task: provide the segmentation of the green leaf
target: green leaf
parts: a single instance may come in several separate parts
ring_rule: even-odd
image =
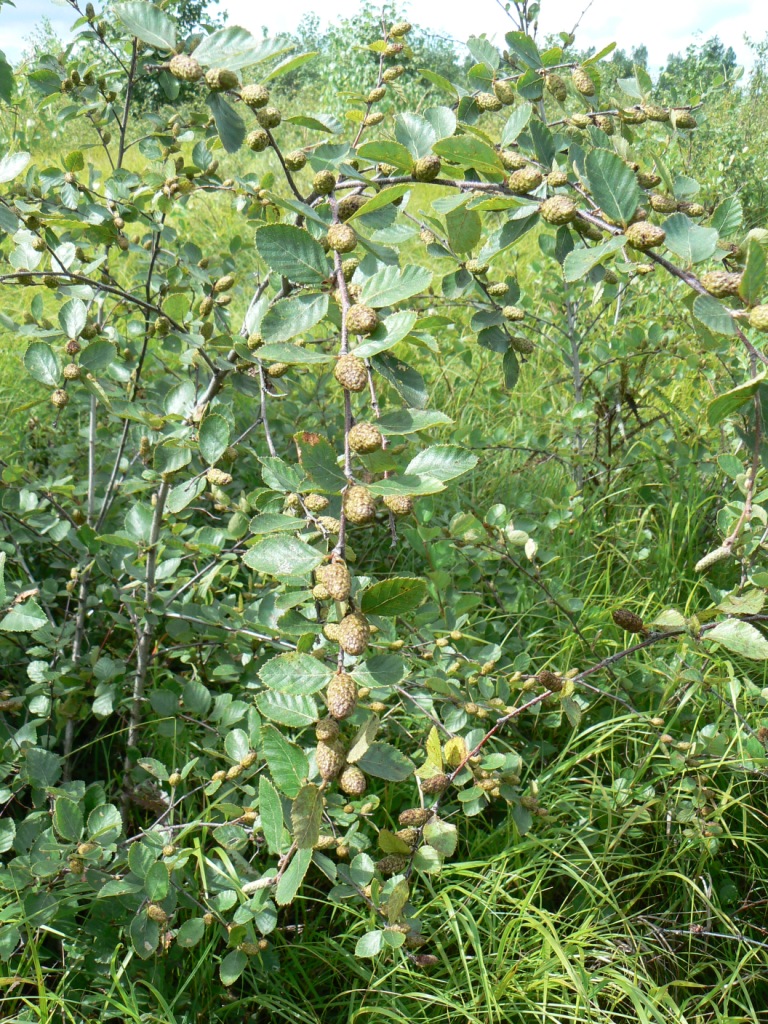
[[[48,623],[47,617],[35,599],[30,597],[23,603],[14,606],[0,622],[0,630],[6,632],[34,632]]]
[[[478,457],[467,450],[458,446],[445,444],[439,444],[426,449],[415,456],[406,468],[405,473],[409,475],[419,475],[428,476],[443,482],[458,477],[473,469],[478,464]]]
[[[479,213],[473,209],[469,209],[465,206],[460,206],[446,214],[445,220],[447,233],[452,249],[457,253],[468,253],[476,247],[481,238],[483,225]]]
[[[750,623],[734,618],[729,618],[719,623],[704,635],[707,640],[714,641],[732,653],[753,660],[768,660],[768,641],[758,629]]]
[[[294,652],[278,655],[264,664],[258,674],[264,686],[271,690],[297,696],[314,694],[325,687],[333,674],[331,669],[312,655]]]
[[[762,373],[751,380],[728,391],[714,399],[708,406],[707,417],[708,422],[711,427],[716,426],[726,418],[734,413],[745,403],[753,397],[766,377],[766,373]]]
[[[373,366],[380,375],[392,385],[407,405],[422,410],[428,401],[428,395],[424,378],[413,368],[388,353],[382,353],[373,357],[371,361]]]
[[[184,467],[190,463],[192,454],[190,448],[182,442],[172,439],[158,445],[155,449],[153,457],[153,467],[157,473],[172,473]]]
[[[210,465],[214,465],[220,458],[229,445],[230,441],[230,428],[228,422],[221,416],[215,413],[206,416],[200,428],[199,435],[199,446],[201,455]]]
[[[78,842],[82,834],[84,822],[83,810],[81,805],[66,797],[58,797],[54,803],[53,824],[56,831],[61,838],[70,842]]]
[[[723,200],[714,210],[711,220],[712,227],[717,230],[720,236],[725,238],[733,234],[740,228],[743,218],[743,212],[740,200],[734,195]]]
[[[103,339],[90,342],[80,353],[79,362],[81,367],[94,374],[99,374],[109,367],[115,360],[117,356],[117,350],[114,344],[107,340]]]
[[[411,332],[417,321],[417,313],[407,310],[402,310],[395,313],[381,321],[374,332],[360,345],[354,349],[354,354],[361,358],[369,358],[393,347],[401,341]]]
[[[516,385],[519,378],[520,368],[519,360],[515,351],[510,347],[503,356],[504,387],[511,391]]]
[[[371,958],[375,956],[380,952],[384,945],[384,932],[381,930],[374,930],[366,933],[359,938],[356,944],[355,951],[355,956],[361,958]]]
[[[296,295],[280,300],[268,310],[261,322],[260,330],[265,342],[284,342],[298,335],[308,333],[327,313],[329,300],[327,294],[319,295]],[[294,347],[296,353],[304,354],[304,359],[294,359],[293,362],[315,362],[328,360],[325,354],[306,351]],[[259,359],[271,359],[259,349],[256,353]]]
[[[256,354],[261,361],[268,362],[283,362],[293,365],[317,365],[332,362],[335,358],[334,354],[315,349],[307,349],[296,344],[280,343],[270,343],[259,348]],[[323,297],[327,305],[327,295]],[[262,331],[264,329],[262,321]]]
[[[754,238],[750,238],[747,244],[747,249],[745,263],[739,287],[739,293],[742,299],[749,305],[755,305],[759,303],[765,290],[766,272],[766,259],[764,247]]]
[[[382,434],[386,436],[406,435],[438,426],[450,425],[453,421],[442,412],[414,409],[405,409],[386,413],[376,422]]]
[[[435,478],[427,476],[405,475],[398,475],[371,483],[368,487],[374,495],[385,497],[392,495],[402,495],[417,496],[435,494],[445,490],[445,485]]]
[[[500,175],[504,173],[504,168],[498,155],[492,147],[480,140],[468,135],[462,135],[440,140],[433,147],[435,153],[439,156],[464,167],[475,167],[478,171]]]
[[[123,825],[122,817],[118,809],[112,804],[104,804],[95,808],[89,815],[87,821],[87,829],[89,838],[93,840],[100,840],[102,845],[106,845],[118,837],[122,833]]]
[[[278,884],[276,889],[275,900],[278,906],[285,906],[293,901],[302,883],[311,862],[313,850],[309,849],[298,849]]]
[[[543,67],[540,55],[535,43],[531,37],[524,32],[518,31],[511,31],[505,34],[505,39],[510,50],[515,53],[520,60],[529,67],[534,69]]]
[[[191,948],[202,940],[205,930],[205,921],[201,918],[191,918],[182,923],[176,935],[176,944],[183,948]]]
[[[219,975],[221,982],[225,987],[229,987],[235,983],[242,974],[247,964],[247,958],[246,954],[239,950],[231,950],[223,959],[220,964],[219,971]]]
[[[12,849],[16,834],[16,826],[14,821],[9,818],[0,819],[0,853],[5,853]]]
[[[274,532],[286,532],[295,533],[297,526],[297,519],[293,516],[289,516],[278,513],[264,513],[256,515],[252,518],[249,524],[250,531],[255,535],[263,535]]]
[[[693,304],[693,314],[706,327],[714,333],[732,336],[736,335],[736,325],[730,311],[713,297],[708,295],[697,295]]]
[[[323,555],[314,548],[295,537],[269,536],[257,543],[247,551],[243,558],[245,565],[254,570],[281,579],[287,577],[307,574],[316,568],[323,560]]]
[[[409,192],[412,186],[408,184],[398,184],[383,190],[369,200],[348,219],[350,221],[356,218],[365,216],[389,205]]]
[[[245,139],[246,131],[245,123],[238,112],[218,93],[211,93],[207,96],[206,101],[213,115],[217,131],[226,152],[231,153],[237,152]]]
[[[24,171],[31,159],[31,154],[24,152],[20,152],[13,154],[8,154],[0,160],[0,184],[3,184],[14,179]]]
[[[609,218],[626,225],[634,214],[640,199],[640,190],[634,173],[617,154],[609,150],[596,149],[589,152],[586,158],[585,165],[591,191],[594,199]]]
[[[309,764],[305,753],[301,748],[285,739],[281,732],[272,725],[265,725],[262,730],[262,743],[264,756],[275,784],[281,791],[291,798],[295,797],[309,774]]]
[[[227,733],[224,743],[224,748],[227,755],[235,762],[241,762],[251,749],[249,737],[245,730],[237,728]]]
[[[411,170],[413,163],[413,158],[407,148],[398,142],[383,140],[367,142],[357,148],[358,156],[364,159],[389,164],[407,173]],[[401,195],[413,186],[407,185],[399,185],[392,188],[403,189]]]
[[[398,143],[405,147],[414,159],[419,159],[430,154],[434,145],[437,141],[437,135],[432,125],[422,116],[406,111],[396,115],[394,121],[395,137]]]
[[[26,752],[26,770],[30,783],[36,788],[43,788],[55,785],[61,775],[62,758],[50,751],[37,747],[31,747]]]
[[[291,225],[273,224],[261,228],[256,234],[256,248],[271,270],[293,282],[307,284],[319,284],[329,276],[329,268],[322,246],[307,231]]]
[[[392,305],[425,291],[432,282],[432,272],[424,267],[412,265],[402,270],[396,266],[386,266],[364,282],[362,289],[361,302],[371,307],[378,308]],[[269,229],[263,229],[257,236],[257,240],[263,231]]]
[[[402,781],[409,777],[414,772],[414,765],[408,758],[393,746],[387,743],[374,742],[356,764],[368,775],[390,781]]]
[[[59,311],[58,317],[60,325],[67,338],[72,339],[77,339],[85,326],[87,319],[87,310],[84,302],[78,298],[72,298],[65,303]]]
[[[516,108],[510,115],[502,132],[501,141],[501,146],[508,146],[517,139],[528,124],[530,120],[532,112],[532,106],[526,103]]]
[[[248,67],[280,52],[285,48],[270,40],[259,40],[246,30],[236,26],[223,28],[203,37],[202,41],[194,51],[194,57],[202,65],[208,67],[219,67],[235,71]]]
[[[142,909],[132,920],[129,931],[134,949],[141,959],[147,959],[155,953],[160,937],[160,931],[158,923],[150,919]]]
[[[418,607],[423,601],[428,590],[424,580],[414,577],[395,577],[375,584],[367,589],[362,596],[361,607],[362,612],[367,615],[395,616],[402,615]]]
[[[717,229],[704,227],[692,221],[684,213],[677,213],[665,219],[664,228],[666,235],[665,245],[674,253],[688,264],[694,264],[710,258],[717,248],[718,234]]]
[[[301,789],[292,803],[291,817],[294,840],[299,850],[311,850],[317,842],[319,837],[323,811],[323,794],[319,787],[313,784],[306,784]]]
[[[429,81],[438,88],[455,98],[458,94],[455,86],[449,80],[433,71],[426,69],[418,69],[418,73]]]
[[[310,696],[295,696],[267,690],[255,699],[260,712],[267,718],[274,722],[296,728],[305,727],[315,722],[318,716],[318,710],[316,702]]]
[[[58,357],[46,342],[33,342],[27,349],[24,355],[24,365],[31,376],[36,380],[46,385],[54,387],[58,384],[61,374],[61,364]]]
[[[164,900],[167,897],[169,888],[169,875],[167,866],[162,862],[158,861],[151,866],[147,872],[144,881],[144,889],[150,899],[157,902]]]
[[[302,451],[302,465],[305,471],[311,479],[316,488],[333,493],[339,493],[347,482],[342,469],[338,465],[336,452],[326,440],[322,439],[314,444],[305,446]]]
[[[312,51],[290,57],[282,61],[267,74],[264,76],[263,81],[266,82],[295,70],[299,67],[319,56],[319,51]]]
[[[126,2],[115,4],[113,10],[118,18],[131,33],[143,42],[162,51],[174,51],[178,45],[175,22],[153,3],[142,0],[126,0]]]
[[[175,486],[170,490],[166,504],[167,511],[172,514],[176,514],[182,511],[206,489],[206,481],[204,477],[187,480]]]
[[[443,821],[438,820],[430,822],[424,826],[423,833],[425,841],[443,856],[450,856],[455,852],[458,841],[458,834],[456,826]]]
[[[579,247],[574,249],[566,255],[563,265],[564,278],[566,282],[571,283],[583,277],[604,259],[621,249],[626,240],[623,236],[616,236],[602,243],[588,247]]]
[[[275,788],[266,776],[262,775],[259,780],[259,811],[264,837],[270,853],[277,855],[281,852],[283,845],[284,820],[281,799]]]

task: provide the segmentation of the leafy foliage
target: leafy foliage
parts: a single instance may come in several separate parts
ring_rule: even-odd
[[[504,51],[475,36],[465,73],[438,59],[423,74],[435,91],[415,110],[413,66],[434,42],[363,13],[324,43],[318,74],[333,84],[326,59],[359,38],[345,114],[279,110],[311,56],[231,27],[192,37],[172,6],[130,1],[108,20],[84,8],[79,40],[61,56],[40,54],[1,99],[32,106],[49,133],[86,122],[89,143],[50,155],[29,144],[24,119],[13,119],[0,169],[2,324],[22,346],[18,361],[36,410],[23,437],[4,432],[0,601],[3,796],[0,953],[13,978],[73,972],[75,992],[102,1017],[147,1013],[148,991],[168,1017],[229,1019],[257,987],[266,1014],[327,1020],[328,996],[297,955],[322,958],[331,943],[345,965],[344,992],[371,999],[372,979],[465,963],[494,1020],[559,1015],[574,989],[593,1020],[650,1017],[663,1007],[692,1020],[700,993],[673,995],[669,978],[693,976],[729,1018],[762,1005],[739,980],[743,966],[763,992],[765,699],[764,430],[765,231],[743,229],[741,203],[730,192],[704,204],[688,140],[701,111],[666,107],[641,65],[614,85],[597,56],[579,64],[564,44],[539,49],[526,4]],[[471,1011],[419,974],[422,1003],[396,992],[398,1019],[442,1019]],[[743,961],[729,975],[699,939],[744,945]],[[529,408],[550,366],[566,369],[536,422]],[[142,115],[134,87],[149,81],[169,103]],[[521,942],[533,953],[502,973],[487,962]],[[523,453],[530,483],[506,483],[509,449]],[[558,466],[551,493],[540,492],[539,464]],[[691,878],[690,890],[668,899],[671,876]],[[233,230],[219,231],[215,214],[231,203]],[[483,869],[460,859],[477,840]],[[584,978],[570,969],[591,941]],[[311,900],[322,925],[297,920]],[[27,995],[10,994],[13,1013],[26,1014]],[[645,608],[637,598],[639,574],[650,580]],[[464,403],[467,391],[481,395],[480,416]],[[496,479],[483,491],[478,465]]]

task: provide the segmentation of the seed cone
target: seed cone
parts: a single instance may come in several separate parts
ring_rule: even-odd
[[[238,89],[240,84],[237,74],[229,69],[217,68],[211,68],[206,72],[205,79],[207,84],[212,91],[230,91]]]
[[[556,170],[549,173],[546,178],[547,183],[550,188],[564,187],[568,182],[568,176],[564,171]]]
[[[366,387],[368,382],[367,370],[363,360],[353,354],[346,354],[338,358],[334,372],[335,380],[346,390],[357,392],[363,391]]]
[[[625,608],[621,608],[613,611],[612,618],[615,624],[620,628],[632,634],[637,634],[645,632],[645,629],[642,618],[630,610]]]
[[[511,305],[503,307],[502,312],[503,317],[511,322],[524,320],[525,314],[524,310],[516,306]]]
[[[535,347],[533,342],[531,339],[521,336],[511,337],[509,342],[510,346],[513,350],[522,354],[529,354],[533,352]]]
[[[390,495],[384,497],[383,502],[387,509],[396,516],[401,517],[407,516],[413,512],[414,505],[414,501],[412,497],[407,495]]]
[[[760,331],[768,331],[768,305],[758,305],[751,310],[749,316],[749,325],[753,328]]]
[[[502,109],[502,101],[493,93],[481,92],[474,97],[476,104],[481,111],[487,111],[494,112]]]
[[[740,283],[741,283],[741,274],[737,273],[731,273],[724,271],[710,271],[701,275],[700,281],[704,288],[712,295],[718,298],[737,296]]]
[[[256,117],[260,125],[264,128],[272,129],[277,127],[281,123],[282,117],[281,113],[277,108],[270,106],[265,106],[256,110]]]
[[[562,195],[558,195],[545,200],[542,204],[539,211],[544,220],[554,225],[561,225],[566,224],[575,219],[577,211],[577,206],[568,196]]]
[[[567,97],[567,88],[565,82],[561,76],[553,73],[545,74],[545,86],[552,96],[559,102],[563,102]]]
[[[331,193],[335,188],[337,179],[335,174],[329,170],[322,170],[316,174],[313,180],[313,188],[319,195],[326,195]]]
[[[353,251],[357,244],[357,236],[353,228],[346,224],[333,224],[328,227],[327,236],[329,248],[335,252],[346,253]]]
[[[304,168],[307,162],[307,157],[303,150],[297,150],[286,154],[284,158],[287,168],[291,171],[298,171]]]
[[[427,779],[423,779],[421,783],[422,792],[428,795],[432,795],[442,793],[450,784],[450,780],[448,776],[444,774],[437,774]]]
[[[341,199],[338,204],[338,214],[341,221],[343,222],[347,220],[363,206],[372,197],[360,194],[350,194]]]
[[[343,770],[339,780],[339,786],[342,792],[351,796],[361,796],[367,790],[367,780],[362,770],[355,765],[349,765]]]
[[[318,741],[322,741],[328,743],[337,739],[339,735],[339,724],[333,719],[328,718],[319,720],[316,725],[315,734]]]
[[[330,716],[338,720],[343,720],[353,713],[357,704],[358,695],[357,686],[354,680],[348,673],[338,672],[331,679],[327,687],[326,700]]]
[[[349,433],[349,444],[351,449],[360,454],[368,454],[381,449],[383,439],[380,430],[374,425],[369,423],[361,422],[353,426]]]
[[[697,127],[698,123],[690,111],[681,109],[674,109],[670,111],[671,120],[676,128],[686,130],[691,130]]]
[[[390,854],[379,860],[376,865],[378,869],[382,874],[391,875],[399,873],[405,869],[408,862],[407,858],[401,855],[394,854]]]
[[[343,507],[345,515],[348,521],[358,526],[372,521],[375,517],[376,506],[374,497],[366,487],[356,485],[349,488],[345,493],[343,499]]]
[[[606,134],[610,136],[614,135],[615,131],[613,120],[610,116],[602,115],[597,115],[595,118],[595,125]]]
[[[164,924],[168,919],[166,911],[161,906],[153,903],[148,906],[146,911],[148,919],[160,924]]]
[[[358,656],[364,652],[368,646],[370,635],[370,630],[367,620],[360,613],[353,613],[344,617],[339,625],[338,643],[347,654]]]
[[[432,815],[430,810],[421,807],[407,809],[399,814],[398,821],[401,826],[410,826],[419,827],[425,824]]]
[[[441,168],[441,161],[439,157],[435,155],[428,155],[417,160],[413,165],[412,175],[417,182],[429,182],[433,181],[439,176]]]
[[[511,171],[519,170],[527,166],[527,161],[521,154],[512,150],[502,150],[499,154],[500,159],[505,169]]]
[[[582,67],[577,67],[572,70],[572,82],[577,91],[583,95],[592,97],[595,93],[595,85],[588,73]]]
[[[625,232],[628,244],[635,249],[642,251],[646,251],[652,248],[662,245],[666,236],[664,231],[661,227],[644,221],[640,221],[629,226]]]
[[[172,75],[178,79],[183,81],[192,82],[199,80],[203,75],[203,70],[199,63],[193,57],[182,54],[177,54],[171,60],[169,66],[169,70]]]
[[[669,109],[653,104],[642,104],[642,109],[648,119],[653,121],[662,122],[669,121],[670,117]]]
[[[69,402],[69,394],[63,389],[57,389],[52,392],[50,399],[53,406],[58,409],[64,408]]]
[[[323,511],[328,507],[329,503],[328,499],[324,496],[319,494],[311,493],[305,497],[304,502],[305,506],[310,513],[318,513]]]
[[[524,194],[529,192],[541,185],[543,177],[539,171],[533,167],[526,167],[513,172],[507,180],[507,186],[512,193],[517,194]]]
[[[270,144],[269,135],[262,129],[256,129],[248,133],[245,139],[245,145],[251,150],[255,152],[261,152],[268,148]]]
[[[498,100],[504,105],[513,105],[516,99],[516,92],[513,82],[506,80],[496,80],[493,85],[493,90]]]
[[[649,198],[651,208],[656,212],[663,213],[671,213],[676,211],[678,206],[677,201],[672,197],[657,193],[652,193]]]
[[[368,335],[372,333],[378,325],[379,321],[378,315],[375,310],[368,306],[361,304],[356,304],[351,306],[347,312],[346,319],[346,325],[349,331],[357,335]]]
[[[347,601],[350,595],[351,585],[351,578],[348,568],[343,562],[338,561],[319,567],[316,571],[317,581],[323,585],[332,599],[338,601]]]
[[[269,101],[270,95],[268,88],[259,84],[248,84],[242,88],[240,93],[241,99],[246,105],[252,108],[260,108],[266,106]]]
[[[212,485],[222,487],[231,484],[233,479],[232,475],[215,467],[212,467],[207,470],[206,477],[207,481]]]
[[[343,744],[337,739],[326,741],[319,741],[316,748],[316,760],[319,773],[324,780],[331,780],[339,774],[343,767],[346,753]]]

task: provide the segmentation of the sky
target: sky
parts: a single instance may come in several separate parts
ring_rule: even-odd
[[[739,62],[749,66],[750,53],[744,42],[745,32],[758,41],[768,34],[768,2],[764,0],[647,0],[619,3],[615,0],[592,0],[577,33],[577,45],[602,47],[612,41],[628,51],[642,42],[648,46],[652,68],[662,66],[670,53],[682,51],[690,43],[701,42],[714,35],[735,49]],[[402,4],[410,20],[463,43],[468,36],[484,32],[502,45],[504,33],[514,26],[498,0],[406,0]],[[227,12],[230,24],[240,25],[260,35],[264,23],[271,34],[292,30],[305,13],[320,12],[323,25],[334,18],[354,14],[360,0],[283,0],[263,5],[256,0],[220,0],[219,8]],[[31,32],[44,16],[49,17],[58,34],[65,39],[73,19],[65,0],[15,0],[15,8],[0,6],[0,47],[11,60],[19,57]],[[542,0],[540,34],[571,30],[589,0]]]

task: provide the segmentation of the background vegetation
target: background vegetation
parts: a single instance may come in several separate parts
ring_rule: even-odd
[[[168,535],[158,593],[173,611],[154,638],[143,717],[130,745],[138,626],[160,612],[144,594],[157,466],[141,438],[177,440],[189,408],[168,423],[185,382],[204,385],[209,367],[171,331],[164,337],[118,308],[87,316],[111,347],[108,372],[92,352],[94,386],[78,381],[67,409],[52,409],[44,368],[29,376],[28,346],[44,343],[63,353],[68,305],[80,292],[15,284],[13,207],[35,216],[35,186],[62,189],[67,171],[92,184],[160,192],[179,158],[206,178],[199,194],[150,208],[164,219],[161,247],[132,209],[121,272],[134,291],[157,249],[165,303],[201,268],[195,288],[236,273],[231,303],[218,310],[210,349],[219,366],[233,344],[265,265],[252,240],[265,219],[294,216],[268,203],[285,190],[276,152],[223,151],[193,85],[167,107],[157,71],[138,79],[130,147],[115,174],[116,136],[104,146],[103,92],[119,88],[119,68],[91,104],[77,106],[49,81],[103,60],[100,40],[84,21],[82,38],[67,51],[43,33],[13,85],[0,67],[2,153],[29,151],[35,166],[3,189],[0,339],[1,605],[11,615],[36,607],[44,622],[1,626],[0,954],[8,968],[0,994],[4,1020],[266,1021],[669,1022],[740,1024],[768,1019],[768,873],[766,799],[768,691],[763,650],[701,639],[724,614],[759,629],[766,586],[762,390],[741,391],[720,417],[711,402],[757,374],[738,341],[697,317],[680,281],[619,256],[612,278],[600,264],[575,282],[563,280],[567,235],[539,223],[494,257],[490,277],[459,267],[485,245],[470,216],[461,227],[437,185],[415,183],[396,220],[394,204],[359,220],[372,244],[398,248],[401,265],[435,269],[434,285],[408,300],[420,324],[394,351],[427,383],[436,420],[428,441],[459,446],[478,457],[477,466],[439,492],[419,498],[391,548],[386,520],[353,535],[355,566],[373,580],[419,576],[427,597],[396,632],[381,620],[380,649],[409,656],[413,677],[390,684],[370,674],[358,717],[374,706],[389,741],[418,762],[433,723],[473,747],[503,707],[521,702],[543,672],[580,673],[574,693],[515,718],[489,743],[484,767],[503,789],[488,800],[473,783],[444,807],[458,844],[437,872],[421,872],[409,922],[425,944],[366,953],[359,940],[377,930],[377,914],[319,870],[310,871],[296,899],[278,911],[241,887],[260,878],[262,733],[254,702],[258,669],[282,638],[301,644],[305,627],[263,598],[264,580],[239,568],[251,516],[284,512],[261,473],[267,445],[253,410],[265,388],[226,388],[213,407],[237,448],[233,485],[209,486]],[[661,189],[705,207],[700,223],[719,226],[722,246],[703,267],[742,271],[768,239],[768,43],[755,43],[751,75],[739,78],[732,53],[713,40],[678,55],[651,84],[644,50],[609,54],[599,64],[604,97],[637,87],[657,105],[696,105],[696,131],[597,140],[664,173]],[[261,81],[289,55],[318,54],[269,82],[273,103],[298,119],[279,128],[282,153],[302,147],[320,162],[377,80],[378,55],[365,48],[383,34],[380,9],[364,4],[359,15],[321,32],[310,18],[241,77]],[[485,40],[476,40],[468,56],[415,25],[405,70],[380,104],[385,139],[395,111],[458,105],[439,78],[470,94],[484,88]],[[335,436],[344,420],[328,365],[294,367],[270,389],[273,447],[294,463],[296,430]],[[398,828],[398,814],[415,803],[415,782],[373,777],[366,797],[331,806],[339,865],[374,850],[367,832]],[[144,836],[132,845],[181,882],[149,898],[169,911],[148,955],[143,952],[146,894],[118,888],[124,875],[150,872],[123,840]],[[519,304],[533,351],[503,362],[485,284],[506,281],[505,304]],[[118,257],[113,226],[85,217],[66,226],[94,276],[101,250]],[[167,8],[180,18],[180,39],[218,27],[216,8],[182,1]],[[91,458],[100,495],[114,468],[124,486],[106,524],[93,521]],[[89,815],[117,806],[94,850],[84,849],[70,803]],[[121,420],[147,351],[146,418]],[[259,758],[252,777],[212,785],[213,773],[240,765],[253,744]],[[747,532],[706,575],[695,567],[745,520]],[[629,608],[650,632],[632,636],[611,616]],[[577,40],[553,40],[573,64],[591,59]],[[507,108],[479,122],[497,140],[510,113]],[[306,347],[314,352],[337,328],[323,320]],[[179,936],[180,925],[211,913],[203,931]],[[127,60],[126,32],[105,36]],[[316,741],[309,728],[295,742],[310,755]],[[438,252],[446,222],[454,257]],[[108,877],[116,886],[110,898],[94,896]],[[396,407],[403,383],[384,394]],[[300,116],[331,127],[321,134]]]

